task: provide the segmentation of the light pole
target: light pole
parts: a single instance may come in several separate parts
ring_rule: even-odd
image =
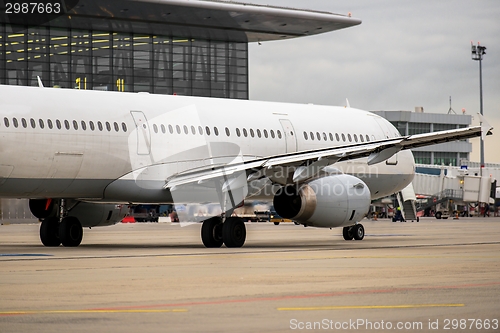
[[[482,77],[482,59],[485,54],[486,46],[481,46],[479,42],[476,47],[471,41],[471,52],[472,60],[479,61],[479,71],[480,93],[480,114],[483,115],[483,110]],[[484,155],[484,141],[481,136],[480,147],[480,174],[482,177],[482,170],[485,166]]]

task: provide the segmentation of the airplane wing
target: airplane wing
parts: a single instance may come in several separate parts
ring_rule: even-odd
[[[244,171],[248,174],[247,181],[256,180],[272,172],[274,167],[297,167],[291,179],[294,183],[311,178],[327,166],[342,161],[368,157],[368,164],[371,165],[385,161],[401,150],[409,149],[452,141],[471,138],[489,134],[492,127],[484,120],[481,126],[414,135],[343,146],[297,152],[261,158],[246,162],[242,161],[220,166],[210,166],[209,168],[178,174],[168,179],[163,188],[173,190],[179,186],[194,183],[202,184],[214,179],[230,180],[233,175],[239,174]]]

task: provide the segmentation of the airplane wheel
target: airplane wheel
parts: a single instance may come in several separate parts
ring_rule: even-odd
[[[49,247],[58,247],[61,243],[59,236],[59,223],[57,218],[52,217],[43,219],[40,228],[40,238],[43,245]]]
[[[244,223],[241,218],[231,217],[226,219],[227,220],[223,223],[222,232],[223,240],[226,247],[231,248],[238,248],[243,246],[245,242],[246,238],[246,228]]]
[[[436,219],[441,219],[442,217],[442,213],[441,212],[437,212],[435,215]]]
[[[81,224],[77,218],[69,216],[64,218],[60,224],[59,229],[59,237],[63,246],[68,247],[75,247],[79,246],[82,240],[83,236],[83,229]]]
[[[343,238],[346,240],[353,240],[354,236],[354,226],[350,226],[348,227],[344,227],[343,230]]]
[[[279,225],[281,223],[279,222],[274,222],[274,225]]]
[[[354,235],[354,239],[357,240],[362,240],[364,237],[365,233],[363,225],[359,224],[358,224],[353,227],[354,231],[353,233]]]
[[[213,217],[203,222],[201,230],[201,236],[203,244],[208,248],[217,248],[221,247],[223,243],[222,234],[222,222],[220,217]]]

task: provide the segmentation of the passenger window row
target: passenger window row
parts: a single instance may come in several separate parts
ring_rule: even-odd
[[[343,142],[365,142],[365,139],[369,143],[370,139],[369,135],[364,135],[360,134],[359,136],[355,134],[348,134],[340,133],[342,134],[335,133],[335,140],[338,142],[342,141]],[[309,131],[309,135],[305,130],[303,133],[305,140],[309,140],[314,141],[314,140],[321,141],[334,141],[334,136],[332,133],[328,133],[323,132],[323,133],[318,132],[314,133]]]
[[[185,125],[182,126],[178,125],[170,125],[166,126],[162,124],[161,125],[153,124],[153,130],[156,134],[160,133],[166,134],[167,132],[171,134],[178,134],[205,135],[209,136],[212,135],[219,136],[221,133],[217,127],[212,128],[208,126],[203,127],[201,126],[196,127],[192,126],[189,127]],[[276,139],[274,138],[282,139],[283,135],[280,130],[272,130],[262,129],[264,130],[256,129],[258,130],[251,129],[241,128],[236,128],[234,132],[235,132],[237,137],[248,137],[269,138]],[[222,135],[226,134],[226,137],[230,137],[233,133],[227,126],[222,133]]]
[[[54,122],[52,119],[48,119],[45,121],[42,119],[38,119],[38,123],[35,119],[31,118],[30,117],[29,121],[25,118],[21,118],[20,121],[15,116],[12,120],[12,126],[16,128],[21,127],[26,128],[29,126],[34,129],[38,127],[43,130],[46,126],[49,129],[64,129],[68,130],[72,129],[77,130],[80,128],[84,131],[86,131],[88,127],[92,131],[98,130],[101,131],[107,130],[109,132],[113,131],[118,132],[121,130],[124,132],[127,132],[127,125],[122,121],[121,126],[116,122],[111,123],[98,121],[94,123],[94,121],[83,121],[79,122],[75,120],[70,121],[66,120],[62,120],[56,119]],[[11,124],[9,118],[4,117],[4,123],[5,127],[9,128]]]

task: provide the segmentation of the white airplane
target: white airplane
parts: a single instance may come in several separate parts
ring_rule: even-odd
[[[127,213],[126,204],[153,203],[198,204],[219,203],[224,214],[206,219],[201,226],[201,237],[205,247],[242,247],[246,238],[246,229],[242,219],[232,215],[234,209],[247,200],[272,200],[278,214],[304,225],[325,228],[342,227],[345,240],[363,240],[365,230],[359,222],[368,211],[371,200],[386,196],[401,190],[412,181],[415,168],[412,153],[408,149],[437,143],[486,135],[491,128],[484,120],[482,126],[402,137],[390,123],[377,115],[352,108],[288,104],[208,98],[15,86],[0,86],[0,197],[29,198],[32,214],[41,219],[40,238],[44,246],[78,246],[82,240],[84,227],[106,226],[118,223]]]

